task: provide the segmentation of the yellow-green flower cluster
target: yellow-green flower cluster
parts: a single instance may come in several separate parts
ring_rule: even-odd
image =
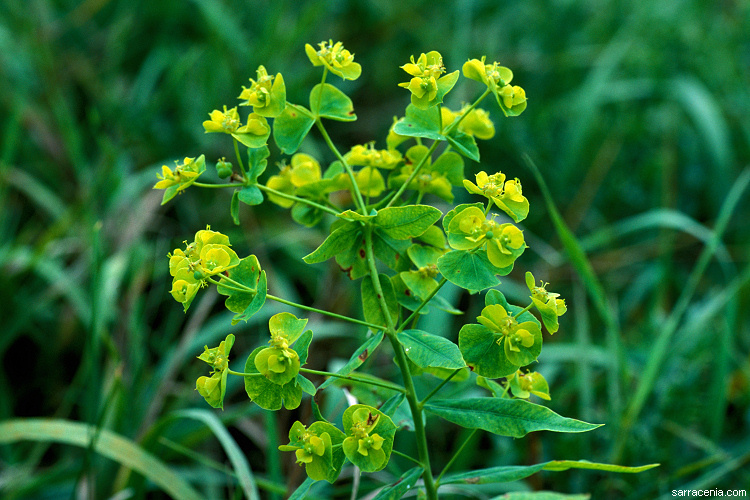
[[[291,195],[295,194],[296,189],[321,180],[321,167],[317,160],[307,154],[301,153],[297,153],[291,159],[291,165],[282,165],[280,173],[269,177],[265,186],[280,192]],[[295,202],[293,199],[286,198],[269,192],[269,199],[274,203],[285,208],[291,207]]]
[[[359,456],[352,461],[362,469],[369,472],[380,470],[387,462],[387,456],[383,446],[385,439],[377,433],[373,432],[381,417],[381,413],[374,413],[367,407],[362,406],[351,412],[351,425],[343,442],[343,449],[348,458],[357,455]]]
[[[271,338],[269,342],[270,346],[262,350],[256,355],[254,363],[257,370],[274,384],[283,385],[293,380],[299,372],[300,366],[299,356],[295,350],[289,347],[299,336],[307,323],[307,319],[297,319],[294,315],[285,312],[274,315],[269,321],[269,327]]]
[[[238,98],[245,101],[240,104],[242,106],[252,106],[255,114],[266,117],[275,117],[281,114],[286,105],[286,90],[283,77],[280,72],[275,77],[268,74],[266,68],[262,65],[257,68],[257,80],[250,79],[251,87],[249,88],[244,87]]]
[[[228,357],[235,339],[234,335],[230,334],[222,341],[218,347],[209,349],[206,345],[204,351],[198,358],[207,363],[212,367],[211,377],[202,376],[197,379],[196,385],[196,389],[203,398],[212,406],[216,408],[223,408],[223,401],[226,388],[226,381],[228,373]]]
[[[469,109],[468,104],[459,111],[455,112],[444,106],[441,107],[441,116],[443,129],[452,123],[460,116],[466,114],[457,127],[458,131],[483,140],[491,139],[495,134],[495,129],[494,124],[490,118],[489,114],[486,110],[479,108]]]
[[[526,247],[522,231],[510,223],[500,224],[492,220],[486,219],[484,212],[476,206],[470,206],[457,213],[449,223],[447,228],[448,236],[448,241],[451,247],[457,250],[485,249],[489,260],[493,265],[499,268],[504,268],[511,265],[522,254]]]
[[[185,157],[182,163],[176,163],[174,170],[165,165],[162,166],[162,173],[156,175],[159,180],[152,189],[164,189],[165,191],[162,202],[162,205],[195,182],[200,175],[206,170],[204,154],[196,158]]]
[[[239,257],[230,247],[229,238],[221,233],[207,229],[196,232],[195,241],[187,245],[185,250],[175,249],[173,253],[169,255],[169,263],[170,273],[173,278],[171,293],[175,300],[183,304],[186,311],[200,288],[206,285],[205,281],[208,277],[216,275],[237,266],[240,262]]]
[[[399,151],[394,149],[380,150],[375,149],[373,141],[366,145],[355,145],[349,152],[344,155],[344,158],[350,166],[358,166],[380,168],[388,170],[394,169],[398,164],[402,162],[402,157]]]
[[[551,400],[548,383],[544,377],[539,372],[530,372],[524,373],[519,369],[509,380],[510,387],[514,396],[518,398],[526,399],[532,394],[546,400]]]
[[[458,78],[458,71],[445,75],[445,68],[443,64],[443,59],[440,53],[436,51],[422,53],[415,62],[414,56],[409,57],[411,62],[400,67],[412,77],[409,82],[399,83],[399,86],[406,88],[411,92],[411,103],[418,108],[427,109],[441,103],[445,94],[449,92],[455,84]]]
[[[529,209],[529,204],[527,199],[523,196],[521,184],[519,179],[506,180],[506,175],[500,172],[490,175],[481,170],[476,176],[476,185],[467,179],[463,180],[464,187],[471,193],[481,195],[491,200],[497,206],[512,218],[515,222],[519,222],[527,217]]]
[[[355,80],[361,75],[361,67],[358,63],[354,62],[354,55],[344,48],[342,42],[339,41],[334,44],[332,40],[327,41],[323,41],[318,44],[319,49],[317,50],[309,44],[305,44],[305,51],[309,59],[314,66],[320,66],[322,65],[334,74],[344,79]]]
[[[535,343],[537,338],[541,339],[541,331],[538,325],[531,321],[521,323],[513,316],[509,315],[502,305],[493,304],[485,307],[476,321],[486,327],[495,334],[495,342],[503,347],[506,358],[513,364],[519,366],[524,366],[534,361],[536,357],[531,350]]]
[[[228,109],[224,106],[223,111],[215,110],[209,113],[210,120],[203,121],[203,126],[206,133],[224,133],[230,135],[243,144],[249,147],[260,147],[264,145],[270,134],[270,127],[265,117],[255,112],[248,115],[246,124],[243,126],[236,107]]]
[[[531,299],[534,305],[540,313],[544,324],[551,335],[558,330],[558,317],[564,315],[567,309],[564,299],[559,298],[560,294],[546,291],[546,282],[540,286],[536,286],[534,277],[531,272],[526,272],[525,279],[527,286],[531,292]]]
[[[511,86],[510,83],[513,78],[513,72],[508,68],[500,65],[496,62],[489,64],[485,64],[485,56],[481,60],[473,59],[466,62],[463,66],[463,74],[466,77],[485,84],[495,96],[499,106],[506,116],[516,116],[522,113],[525,109],[527,105],[526,95],[524,89],[519,86]]]

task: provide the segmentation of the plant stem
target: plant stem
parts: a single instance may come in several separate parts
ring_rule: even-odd
[[[419,172],[422,167],[426,164],[426,160],[431,157],[432,154],[442,140],[435,140],[432,144],[428,151],[416,166],[410,175],[395,194],[386,207],[391,207],[406,189]],[[476,100],[453,122],[442,132],[442,135],[448,136],[469,113],[491,92],[488,87],[485,92]]]
[[[367,378],[360,378],[349,375],[343,375],[335,373],[304,368],[300,368],[300,372],[343,379],[353,382],[376,386],[387,389],[403,393],[405,392],[404,388],[397,385],[381,382]]]
[[[424,409],[423,408],[426,402],[430,399],[445,385],[456,375],[465,368],[458,368],[433,389],[427,396],[425,396],[419,404],[420,409]]]
[[[529,311],[533,306],[534,308],[534,304],[533,302],[517,313],[513,315],[513,318],[516,319],[522,314],[525,312]]]
[[[422,302],[412,313],[412,314],[403,321],[399,327],[397,331],[399,332],[403,330],[408,324],[412,319],[416,317],[421,309],[435,296],[442,287],[448,281],[444,276],[436,287]]]
[[[381,311],[386,321],[386,328],[385,333],[391,342],[395,355],[395,359],[403,378],[406,399],[409,405],[414,423],[414,429],[420,464],[424,470],[423,478],[427,500],[437,500],[437,492],[434,482],[430,463],[428,446],[424,423],[422,417],[422,409],[420,408],[405,352],[396,335],[396,329],[387,304],[380,282],[373,250],[372,231],[372,226],[364,225],[366,258],[369,268],[371,280],[380,304]]]
[[[455,453],[443,469],[436,480],[436,485],[439,485],[441,479],[446,472],[451,466],[478,431],[480,429],[474,429]]]
[[[383,326],[378,325],[357,319],[331,312],[292,302],[282,298],[267,294],[266,297],[272,300],[304,310],[324,315],[353,323],[368,327],[369,328],[374,331],[384,330]]]
[[[320,204],[311,200],[299,197],[286,193],[279,191],[261,184],[255,184],[255,186],[262,190],[275,195],[276,196],[287,199],[292,200],[296,202],[303,203],[333,215],[338,215],[341,211],[336,210],[327,206]]]
[[[242,187],[242,185],[237,183],[229,183],[217,184],[205,183],[195,182],[191,185],[198,187],[207,188],[235,188]]]
[[[243,178],[247,179],[247,175],[246,170],[239,151],[238,142],[237,140],[233,138],[233,141],[235,153],[238,161],[238,163],[242,172]]]
[[[347,173],[351,183],[351,190],[354,195],[357,207],[363,215],[367,215],[365,204],[353,173],[352,169],[333,143],[324,126],[319,116],[315,122],[323,137],[328,146],[341,163]]]
[[[410,461],[420,466],[422,465],[422,463],[412,457],[408,455],[394,449],[393,448],[392,453],[397,455]]]

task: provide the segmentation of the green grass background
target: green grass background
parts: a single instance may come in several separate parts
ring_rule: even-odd
[[[467,163],[467,177],[482,169],[520,177],[532,209],[523,229],[530,247],[501,288],[509,297],[523,300],[523,271],[531,270],[567,299],[569,309],[556,336],[547,339],[538,369],[549,379],[555,412],[607,426],[585,435],[532,434],[521,440],[482,435],[452,470],[573,458],[632,465],[660,462],[659,468],[634,476],[582,471],[540,473],[523,482],[449,492],[459,497],[490,498],[505,491],[539,489],[623,499],[656,498],[678,488],[748,488],[750,484],[750,205],[746,191],[750,161],[750,4],[742,1],[658,0],[440,1],[237,1],[7,0],[0,5],[0,360],[0,493],[9,498],[164,498],[163,488],[120,464],[154,476],[151,457],[206,498],[240,498],[259,489],[263,498],[278,498],[304,478],[290,455],[274,452],[294,420],[309,418],[309,409],[267,415],[245,400],[240,383],[231,383],[226,411],[211,411],[194,390],[194,380],[207,370],[194,356],[229,333],[236,334],[235,362],[265,341],[267,317],[283,309],[271,303],[247,325],[232,326],[215,292],[202,294],[187,314],[171,299],[166,254],[207,224],[230,235],[238,254],[256,253],[268,274],[272,294],[346,314],[359,314],[354,286],[333,266],[305,266],[300,259],[324,238],[325,228],[301,229],[275,206],[242,207],[240,227],[231,225],[228,194],[193,189],[163,208],[152,186],[162,165],[187,156],[232,157],[231,145],[201,127],[210,110],[232,105],[259,64],[285,75],[289,101],[302,102],[320,74],[305,57],[303,45],[330,39],[343,41],[364,69],[361,79],[339,85],[352,96],[359,121],[329,126],[341,149],[373,139],[383,148],[386,130],[408,103],[408,93],[396,85],[408,77],[400,68],[412,54],[440,50],[450,71],[483,54],[511,68],[530,100],[520,118],[503,119],[491,105],[498,136],[480,145],[482,165]],[[311,367],[327,369],[349,356],[365,332],[315,317]],[[457,321],[437,315],[421,324],[455,340],[460,324],[477,316],[482,299],[448,288],[445,295],[468,313]],[[440,470],[466,435],[437,419],[428,420],[435,470]],[[362,480],[360,495],[393,481],[411,465],[395,457],[387,470]],[[349,498],[351,472],[333,486],[313,489],[320,498]],[[458,85],[447,101],[455,108],[479,94],[469,80]],[[302,147],[325,162],[333,159],[316,133]],[[387,377],[391,358],[386,350],[367,367]],[[36,417],[62,419],[89,426],[46,428]],[[546,197],[524,156],[538,167],[549,191]],[[133,465],[134,442],[152,455]],[[397,449],[412,451],[407,433],[398,434]],[[445,394],[478,389],[456,385]],[[283,157],[273,150],[269,171]]]

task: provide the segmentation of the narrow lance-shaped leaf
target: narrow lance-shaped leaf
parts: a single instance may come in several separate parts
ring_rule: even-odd
[[[405,330],[397,334],[399,340],[404,347],[405,352],[411,361],[421,368],[434,367],[439,367],[451,369],[458,369],[466,366],[457,345],[445,338],[420,330]]]
[[[522,400],[497,398],[469,398],[457,400],[440,400],[428,402],[425,406],[426,410],[447,420],[461,426],[472,429],[482,429],[500,435],[519,438],[530,432],[544,430],[575,433],[589,431],[602,426],[560,416],[548,408]]]
[[[442,214],[437,208],[425,205],[412,205],[401,207],[391,207],[380,210],[372,222],[386,234],[393,238],[403,240],[420,236],[430,227],[439,220]]]
[[[353,354],[348,362],[335,373],[341,375],[348,375],[364,363],[380,344],[384,336],[384,332],[380,331],[361,345]],[[335,378],[331,377],[320,385],[318,391],[322,390],[334,382]]]

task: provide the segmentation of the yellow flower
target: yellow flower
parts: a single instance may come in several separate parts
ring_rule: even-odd
[[[466,62],[463,67],[463,72],[464,76],[484,84],[490,89],[495,96],[499,106],[506,116],[516,116],[522,113],[526,107],[526,98],[524,90],[518,86],[511,86],[509,85],[513,78],[513,72],[506,67],[500,65],[496,62],[489,64],[485,64],[485,56],[481,60],[473,59]]]
[[[496,304],[492,304],[485,307],[477,320],[481,324],[496,334],[496,343],[504,348],[504,353],[510,362],[518,366],[523,366],[533,361],[536,356],[529,350],[536,342],[537,337],[541,340],[541,331],[538,325],[531,321],[519,323],[515,317],[508,314],[503,306]]]
[[[240,105],[243,106],[253,106],[253,111],[259,115],[267,117],[275,117],[281,114],[286,105],[286,90],[284,81],[282,76],[279,72],[275,78],[267,73],[265,67],[261,65],[257,70],[257,81],[250,78],[251,87],[247,88],[243,86],[243,90],[238,98],[244,100]]]
[[[396,150],[376,150],[373,142],[366,145],[355,145],[344,157],[348,164],[352,166],[363,166],[381,168],[390,170],[396,167],[402,160],[401,154]]]
[[[490,175],[481,170],[476,176],[476,185],[467,179],[463,181],[464,186],[470,193],[482,195],[491,200],[516,222],[523,220],[528,215],[529,205],[528,200],[523,196],[520,180],[516,179],[506,181],[505,175],[501,172]]]
[[[331,39],[328,42],[324,41],[318,44],[320,48],[316,51],[310,44],[305,44],[305,51],[309,59],[314,66],[324,65],[328,70],[344,79],[355,80],[361,75],[361,66],[354,62],[354,55],[344,48],[342,42],[333,43]]]
[[[241,122],[236,107],[227,110],[226,106],[224,106],[223,111],[215,110],[210,113],[209,112],[210,120],[204,121],[203,124],[206,133],[221,133],[234,134],[241,126]]]

